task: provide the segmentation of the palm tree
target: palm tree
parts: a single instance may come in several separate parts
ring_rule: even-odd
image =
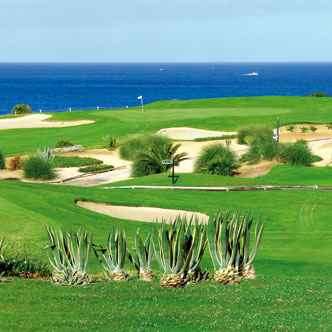
[[[149,175],[154,174],[164,173],[168,172],[172,165],[163,164],[161,160],[173,160],[175,166],[178,166],[180,162],[187,159],[187,153],[183,152],[178,154],[176,153],[179,148],[182,144],[174,144],[170,142],[165,142],[165,144],[161,144],[155,145],[150,146],[146,152],[140,152],[138,153],[134,162],[132,172],[132,176],[136,177]]]

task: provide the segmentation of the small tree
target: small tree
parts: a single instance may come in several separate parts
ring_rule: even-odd
[[[2,151],[0,151],[0,169],[5,169],[5,160],[4,155]]]
[[[23,104],[17,104],[17,105],[13,107],[12,112],[12,114],[22,114],[31,113],[31,107],[30,109],[29,105]]]

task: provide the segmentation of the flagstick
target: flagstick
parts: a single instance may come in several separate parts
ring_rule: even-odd
[[[141,99],[142,111],[143,113],[144,111],[143,100],[143,96]]]

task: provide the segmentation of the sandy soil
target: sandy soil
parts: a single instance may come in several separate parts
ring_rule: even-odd
[[[107,215],[116,218],[146,222],[153,222],[157,220],[160,222],[164,219],[168,221],[174,219],[180,215],[185,216],[189,220],[192,216],[196,217],[202,222],[207,223],[208,219],[207,215],[195,212],[179,210],[163,209],[159,208],[141,207],[116,206],[100,203],[77,201],[77,205],[95,212]]]
[[[0,130],[11,129],[34,128],[45,128],[62,127],[66,127],[75,126],[93,123],[94,121],[90,120],[70,121],[59,122],[43,121],[52,117],[52,115],[40,114],[33,114],[22,117],[17,118],[1,119],[0,122]]]
[[[320,139],[331,138],[332,136],[332,130],[327,129],[327,126],[322,124],[298,124],[300,125],[295,125],[294,124],[295,128],[294,132],[290,132],[286,130],[289,126],[289,125],[281,127],[280,130],[280,142],[293,142],[297,140],[302,139],[307,140],[307,141]],[[308,133],[301,133],[300,127],[305,127],[309,128],[309,129]],[[314,132],[310,132],[310,126],[314,126],[318,129]]]
[[[229,132],[215,131],[199,129],[192,128],[186,127],[177,127],[173,128],[167,128],[161,129],[156,133],[160,134],[164,134],[171,138],[171,139],[182,140],[194,140],[195,138],[212,137],[220,136],[225,135],[234,135],[237,133],[235,132]]]
[[[238,177],[251,178],[266,175],[274,166],[278,165],[278,162],[274,161],[261,161],[261,162],[255,165],[244,165],[239,168],[237,174],[234,176]]]

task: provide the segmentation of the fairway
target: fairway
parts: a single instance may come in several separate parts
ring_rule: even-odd
[[[139,218],[130,220],[116,218],[81,207],[82,202],[104,203],[115,206],[142,207],[199,212],[208,215],[217,213],[219,209],[254,213],[255,217],[267,220],[255,263],[256,280],[247,280],[238,284],[221,286],[213,278],[214,269],[208,248],[204,253],[200,267],[209,271],[211,279],[201,284],[190,284],[182,289],[162,289],[159,285],[160,270],[155,258],[151,266],[157,278],[150,283],[139,281],[134,266],[127,260],[124,267],[133,277],[129,282],[102,282],[102,267],[93,253],[87,271],[96,281],[88,287],[58,287],[45,280],[28,280],[16,277],[9,283],[0,283],[0,320],[5,323],[6,331],[19,331],[24,326],[27,331],[149,331],[153,332],[202,331],[316,331],[318,327],[322,331],[332,331],[332,314],[330,306],[332,275],[332,228],[331,213],[332,191],[314,190],[302,190],[218,192],[151,189],[106,189],[102,187],[127,186],[172,186],[168,174],[158,174],[89,187],[81,187],[0,180],[0,239],[4,234],[6,243],[26,246],[44,263],[48,262],[44,248],[48,243],[45,224],[58,229],[60,225],[67,229],[83,226],[93,233],[93,244],[104,244],[111,227],[123,227],[129,249],[133,248],[137,227],[143,238],[151,231],[152,223]],[[70,112],[54,114],[51,121],[91,120],[95,123],[69,128],[43,128],[0,130],[0,146],[6,155],[35,153],[37,148],[52,147],[60,139],[67,139],[88,148],[102,148],[102,137],[112,134],[122,139],[132,134],[157,132],[160,128],[187,127],[223,131],[235,131],[244,124],[266,124],[273,129],[278,115],[283,123],[332,123],[332,102],[328,99],[293,97],[257,97],[251,98],[231,98],[206,100],[157,102],[146,106],[146,112],[136,109]],[[181,174],[175,187],[268,185],[332,187],[332,168],[279,165],[262,177],[248,178],[187,173]],[[88,150],[83,156],[89,156]]]

